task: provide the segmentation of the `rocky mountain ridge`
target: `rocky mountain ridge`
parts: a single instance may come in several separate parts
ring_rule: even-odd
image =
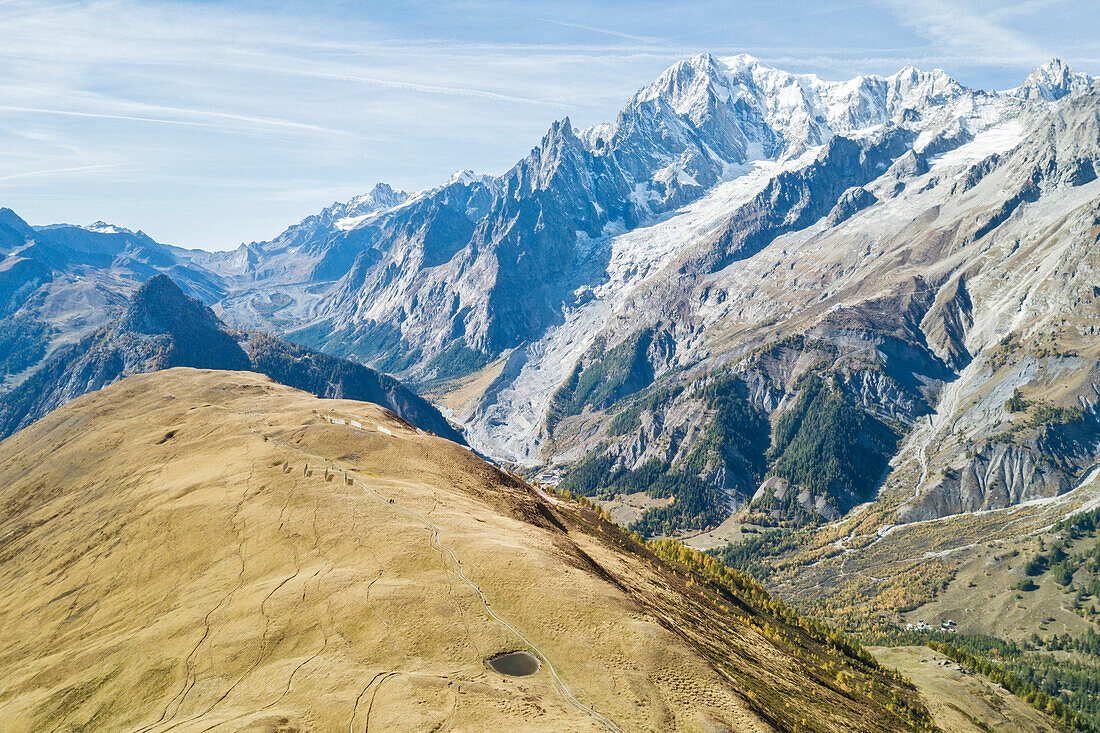
[[[229,295],[212,299],[216,312],[232,324],[275,330],[300,343],[394,372],[443,400],[479,451],[602,494],[659,484],[673,508],[653,514],[648,530],[709,526],[738,508],[771,522],[827,522],[875,495],[906,494],[893,508],[898,522],[1009,504],[1064,491],[1096,457],[1091,261],[1097,152],[1096,93],[1092,80],[1055,59],[1004,94],[967,89],[943,73],[904,68],[894,75],[833,82],[776,70],[743,55],[722,60],[705,54],[676,64],[632,97],[613,122],[577,131],[567,119],[554,124],[537,147],[500,178],[459,174],[442,186],[411,195],[384,187],[307,219],[271,242],[244,246],[234,253],[193,255],[193,264],[220,276]],[[1017,388],[1027,409],[1011,412],[1004,406]]]

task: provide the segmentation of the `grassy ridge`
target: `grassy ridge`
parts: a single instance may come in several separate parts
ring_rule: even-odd
[[[713,556],[688,547],[673,539],[646,540],[640,533],[630,531],[612,523],[604,510],[589,500],[558,487],[548,489],[590,511],[589,517],[601,534],[649,565],[667,564],[686,593],[702,602],[708,616],[715,620],[732,613],[753,630],[802,660],[803,682],[819,684],[851,701],[879,705],[889,713],[890,723],[880,723],[882,730],[934,730],[934,723],[912,684],[896,671],[883,666],[852,636],[803,614],[772,595],[750,575],[727,565]],[[766,720],[781,730],[815,730],[815,724],[805,718],[791,720],[791,701],[779,690],[758,690],[749,697]],[[734,677],[746,674],[749,670],[726,669]],[[720,656],[711,660],[721,668],[727,667]]]
[[[852,633],[864,644],[892,646],[911,645],[926,645],[1009,690],[1035,708],[1073,729],[1093,733],[1100,731],[1100,660],[1084,660],[1057,658],[1049,654],[1036,653],[1031,645],[1025,646],[991,636],[979,634],[953,634],[936,631],[928,632],[911,631],[892,623],[877,623],[851,629]]]

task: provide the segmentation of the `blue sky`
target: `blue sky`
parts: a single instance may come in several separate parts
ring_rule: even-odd
[[[501,173],[532,147],[552,121],[568,115],[578,127],[610,119],[630,95],[674,61],[705,50],[720,55],[747,52],[777,67],[838,79],[865,73],[890,74],[905,64],[943,69],[965,84],[986,89],[1015,87],[1030,69],[1057,55],[1078,70],[1100,75],[1100,3],[1090,0],[870,0],[863,2],[673,2],[491,2],[484,0],[385,2],[173,2],[0,0],[0,200],[32,223],[111,221],[178,245],[220,250],[271,236],[320,207],[365,191],[377,180],[411,190],[438,184],[459,168]]]

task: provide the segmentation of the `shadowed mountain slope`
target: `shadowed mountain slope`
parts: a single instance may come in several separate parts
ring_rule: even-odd
[[[394,379],[357,364],[286,343],[262,333],[231,334],[208,307],[184,294],[177,284],[165,275],[156,275],[134,293],[120,318],[46,361],[42,368],[16,389],[0,397],[0,436],[9,435],[77,396],[103,387],[128,375],[180,366],[209,369],[252,370],[265,373],[278,381],[324,397],[345,397],[382,404],[413,425],[459,442],[463,439],[435,408]]]
[[[187,294],[210,304],[227,295],[223,277],[192,260],[198,253],[156,242],[147,235],[101,222],[85,227],[63,224],[40,227],[30,226],[9,208],[0,208],[0,392],[25,380],[48,356],[74,343],[116,318],[125,307],[127,299],[144,281],[159,273],[171,276]]]

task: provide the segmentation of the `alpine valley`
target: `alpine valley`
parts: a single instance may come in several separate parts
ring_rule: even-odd
[[[744,55],[722,59],[705,54],[677,63],[629,99],[613,121],[584,129],[556,121],[529,154],[499,177],[460,171],[438,187],[408,194],[381,183],[362,196],[323,209],[274,238],[223,252],[185,250],[111,224],[30,226],[9,208],[0,211],[0,432],[7,436],[72,399],[133,374],[177,367],[255,371],[318,396],[375,401],[424,431],[458,440],[512,473],[565,500],[578,495],[634,534],[626,554],[646,552],[639,540],[674,537],[756,577],[769,592],[876,645],[914,679],[939,726],[954,730],[1100,728],[1095,650],[1053,672],[1055,647],[1095,639],[1100,579],[1100,229],[1100,82],[1053,59],[1008,91],[970,90],[942,72],[907,67],[890,76],[831,81],[772,68]],[[1004,686],[1021,706],[965,704],[936,697],[943,680],[921,681],[924,643]],[[38,447],[44,429],[39,422],[21,441]]]

